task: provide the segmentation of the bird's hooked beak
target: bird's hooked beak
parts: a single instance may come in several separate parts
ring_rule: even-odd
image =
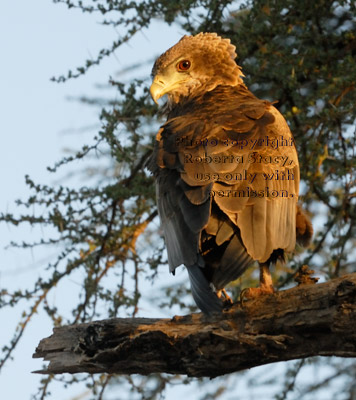
[[[166,92],[165,91],[165,83],[161,75],[156,75],[154,78],[152,83],[150,87],[150,93],[152,98],[157,105],[158,103],[158,99],[162,97]]]
[[[152,97],[156,104],[158,104],[158,99],[175,89],[179,87],[181,83],[185,80],[180,75],[179,77],[173,73],[169,74],[158,74],[154,76],[153,81],[150,88],[150,93]]]

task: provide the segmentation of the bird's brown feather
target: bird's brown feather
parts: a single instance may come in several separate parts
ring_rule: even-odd
[[[158,179],[158,201],[162,223],[165,230],[171,271],[181,264],[188,265],[199,258],[199,251],[202,247],[202,238],[210,237],[210,245],[220,247],[236,233],[249,260],[267,261],[275,249],[290,251],[295,248],[296,216],[296,207],[299,179],[297,155],[289,128],[280,114],[270,103],[257,99],[243,86],[219,86],[214,90],[183,104],[176,106],[158,135],[154,155],[151,162],[151,167]],[[256,157],[288,157],[289,166],[277,165],[271,162],[260,163],[248,161],[252,154]],[[282,138],[291,145],[274,149],[267,145],[253,146],[252,142],[266,141],[268,136],[270,141]],[[288,169],[295,179],[273,179],[267,183],[262,174],[275,174],[277,170],[281,177]],[[294,196],[286,198],[267,196],[266,185],[271,193],[284,190]],[[224,228],[216,225],[216,214],[225,215]],[[211,264],[211,251],[207,251],[203,258],[207,265]],[[207,157],[215,157],[217,162],[198,162]],[[225,179],[234,174],[242,176],[241,180]],[[250,183],[247,177],[251,174],[257,174],[256,178]],[[244,141],[249,141],[247,146],[235,145]],[[261,191],[265,194],[261,196],[252,195]],[[243,161],[237,163],[239,157],[243,157]],[[226,162],[232,157],[235,162]],[[185,220],[178,224],[176,220]]]

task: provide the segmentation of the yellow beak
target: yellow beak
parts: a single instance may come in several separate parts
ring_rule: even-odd
[[[157,102],[159,98],[179,87],[182,83],[186,81],[186,76],[183,76],[177,73],[173,73],[169,71],[164,74],[157,74],[154,78],[152,84],[150,88],[150,93],[154,101],[158,104]]]
[[[150,88],[150,93],[152,98],[157,105],[158,103],[158,99],[162,97],[165,93],[166,95],[165,87],[165,83],[161,76],[159,75],[157,75],[155,76]]]

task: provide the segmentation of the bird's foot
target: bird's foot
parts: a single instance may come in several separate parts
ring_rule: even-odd
[[[230,308],[233,304],[233,302],[229,295],[227,293],[225,289],[223,289],[216,292],[216,293],[220,300],[221,299],[223,302],[224,309],[225,308]]]
[[[254,288],[246,288],[241,291],[240,296],[240,300],[242,303],[244,299],[251,299],[259,297],[265,295],[270,294],[274,294],[275,290],[272,285],[261,285],[260,287]]]

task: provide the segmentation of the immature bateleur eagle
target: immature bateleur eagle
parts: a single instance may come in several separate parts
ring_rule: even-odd
[[[206,313],[222,310],[228,297],[223,287],[237,278],[256,261],[260,264],[260,288],[250,289],[250,295],[274,291],[268,265],[295,249],[296,240],[307,246],[313,232],[310,222],[297,205],[299,186],[299,168],[297,154],[289,127],[281,114],[269,102],[256,98],[243,84],[241,68],[233,61],[236,57],[235,48],[228,39],[223,39],[214,33],[201,33],[195,36],[185,36],[156,60],[152,71],[153,81],[150,90],[154,102],[167,93],[167,122],[162,126],[157,135],[153,154],[148,164],[156,179],[158,209],[167,248],[170,271],[183,264],[187,267],[193,296],[198,307]]]

